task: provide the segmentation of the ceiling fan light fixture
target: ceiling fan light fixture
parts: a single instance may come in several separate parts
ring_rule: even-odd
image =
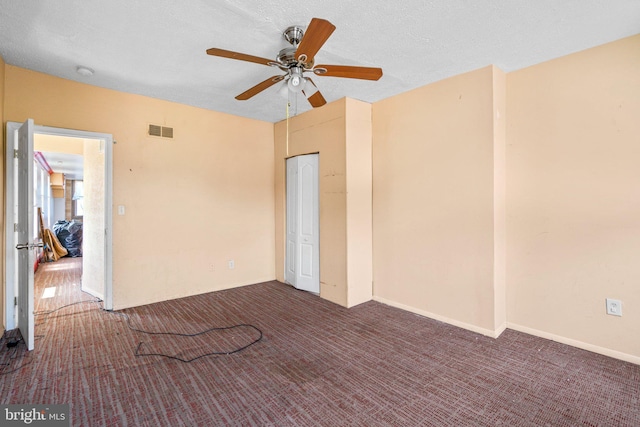
[[[301,92],[304,88],[306,80],[302,75],[301,69],[296,67],[291,69],[291,73],[288,82],[288,86],[291,91],[296,93]]]
[[[288,100],[289,94],[288,82],[285,81],[278,90],[278,94],[282,97]]]

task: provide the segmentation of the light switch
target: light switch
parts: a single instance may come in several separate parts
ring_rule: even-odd
[[[119,205],[118,208],[118,215],[125,215],[125,206],[123,205]]]

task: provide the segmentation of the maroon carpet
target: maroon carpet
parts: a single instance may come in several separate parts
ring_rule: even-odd
[[[27,354],[23,344],[9,350],[2,339],[0,353],[0,403],[70,403],[73,426],[213,426],[221,425],[254,426],[499,426],[640,426],[640,367],[568,346],[509,330],[496,340],[371,301],[348,310],[275,281],[125,310],[120,314],[104,312],[91,296],[80,291],[79,259],[65,259],[43,266],[37,275],[36,296],[46,287],[57,286],[56,297],[36,301],[36,350]],[[196,336],[148,335],[130,329],[191,334],[238,324],[253,325],[223,330],[212,330]],[[262,332],[262,339],[238,353],[206,356],[210,353],[228,353],[261,338],[254,326]],[[197,359],[189,363],[162,356],[135,356],[139,354],[160,354],[186,360]],[[86,300],[54,311],[58,307]]]

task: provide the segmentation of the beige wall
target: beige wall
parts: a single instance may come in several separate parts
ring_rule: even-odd
[[[494,86],[504,79],[493,66],[454,77],[375,103],[373,107],[373,259],[374,299],[458,325],[488,335],[498,335],[505,319],[496,318],[496,302],[494,226],[494,164],[496,155],[493,117],[498,106],[504,104],[494,92]]]
[[[640,35],[511,73],[507,76],[508,122],[507,180],[508,241],[507,275],[508,291],[508,320],[511,327],[640,363],[640,132]],[[623,306],[623,317],[605,315],[606,297],[621,299]]]
[[[0,295],[2,299],[0,302],[0,315],[3,332],[6,326],[5,311],[5,255],[4,250],[5,246],[4,239],[5,222],[4,207],[4,202],[5,198],[4,193],[4,154],[6,150],[5,139],[5,135],[6,131],[4,115],[4,110],[5,74],[5,62],[0,54],[0,123],[2,127],[0,134],[1,149],[0,154],[0,172],[0,186],[3,190],[0,200],[0,210],[2,213],[2,220],[0,226],[0,242],[2,243],[0,246],[0,274],[2,275],[0,281],[3,285],[0,291]]]
[[[284,283],[286,204],[285,195],[286,183],[286,158],[304,154],[319,153],[320,251],[320,296],[338,304],[349,307],[371,299],[371,160],[371,105],[354,100],[342,99],[290,119],[288,125],[286,120],[275,124],[275,162],[276,278]]]
[[[74,137],[69,137],[54,135],[38,134],[34,136],[34,150],[45,152],[57,152],[71,154],[84,155],[85,143],[83,139]]]
[[[105,167],[104,140],[83,139],[83,167],[84,171],[83,182],[83,234],[82,289],[104,300],[105,270],[105,238],[104,234],[105,226]]]
[[[274,279],[274,208],[273,203],[274,175],[273,124],[100,88],[61,79],[11,66],[6,66],[5,120],[20,122],[32,117],[36,124],[112,134],[117,142],[113,148],[114,199],[113,258],[113,296],[116,309]],[[146,131],[149,123],[174,127],[175,139],[167,140],[147,136]],[[117,215],[117,205],[125,205],[125,216]],[[227,269],[227,261],[235,259],[235,270]]]
[[[372,299],[373,266],[372,217],[372,109],[371,104],[351,99],[346,99],[346,121],[345,125],[346,139],[346,181],[347,203],[346,212],[347,220],[347,306],[351,307]]]

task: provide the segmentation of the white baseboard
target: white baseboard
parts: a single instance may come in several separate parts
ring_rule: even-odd
[[[640,357],[621,352],[576,340],[531,328],[509,322],[508,321],[507,326],[510,329],[547,339],[603,355],[628,362],[640,365]]]
[[[503,324],[494,331],[471,324],[450,318],[385,299],[374,295],[373,300],[384,304],[443,322],[455,326],[490,337],[495,338],[499,337],[506,329],[510,329],[531,335],[547,339],[578,348],[635,364],[640,365],[640,357],[621,352],[550,333],[527,327],[509,322]]]
[[[505,321],[504,323],[495,330],[495,334],[494,338],[498,338],[508,327],[507,326],[507,322]]]
[[[497,338],[507,327],[506,323],[495,330],[488,329],[440,315],[392,301],[386,299],[378,296],[374,296],[373,300],[384,304],[430,318],[455,326],[493,338]]]

